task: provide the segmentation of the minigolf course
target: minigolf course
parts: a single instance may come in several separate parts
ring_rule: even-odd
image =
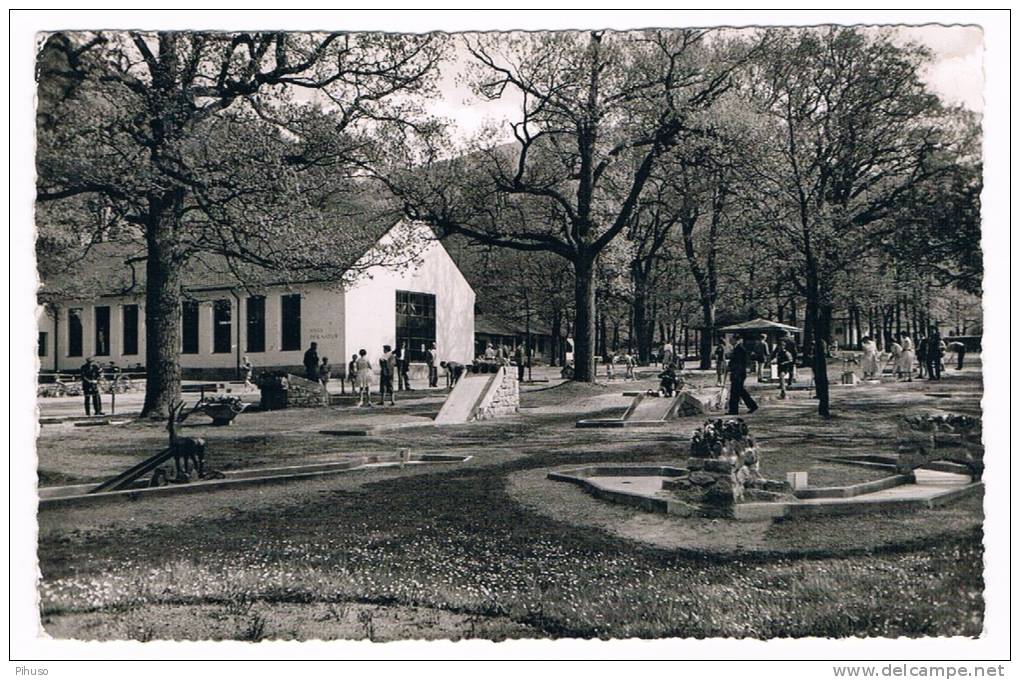
[[[660,396],[656,393],[643,393],[635,395],[632,402],[621,418],[603,419],[586,419],[577,421],[576,428],[603,428],[648,427],[659,426],[668,421],[683,417],[705,414],[709,409],[708,403],[712,400],[707,395],[686,390],[673,397]]]
[[[447,398],[433,422],[437,425],[461,424],[477,420],[485,420],[490,418],[517,414],[519,407],[519,390],[516,378],[507,373],[506,369],[502,367],[493,373],[467,373],[460,378]]]

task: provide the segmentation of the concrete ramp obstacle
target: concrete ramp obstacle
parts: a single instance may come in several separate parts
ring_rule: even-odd
[[[444,403],[434,422],[438,424],[452,424],[465,423],[471,420],[488,389],[502,373],[465,373],[458,381]]]
[[[660,421],[668,419],[680,397],[662,397],[647,395],[637,395],[623,416],[623,420],[648,421]]]
[[[436,424],[458,424],[473,421],[513,415],[519,411],[519,387],[515,376],[507,372],[502,366],[494,373],[465,373],[448,396],[434,422]]]
[[[576,428],[618,428],[627,427],[658,426],[668,421],[683,417],[702,415],[709,411],[709,395],[688,391],[684,391],[673,397],[662,397],[655,394],[637,394],[621,418],[615,419],[588,419],[577,421]]]

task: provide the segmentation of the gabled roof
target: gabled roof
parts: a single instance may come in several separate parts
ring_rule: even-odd
[[[146,280],[146,250],[143,243],[136,241],[111,241],[93,244],[84,253],[81,258],[56,274],[42,281],[38,293],[38,297],[51,300],[68,299],[87,299],[107,296],[144,295]],[[345,260],[337,262],[337,277],[310,274],[298,275],[270,270],[250,264],[234,262],[222,255],[210,252],[200,252],[190,257],[182,273],[184,289],[192,291],[211,290],[244,287],[259,288],[267,286],[333,281],[350,269],[367,253],[396,225],[377,227],[365,225],[362,232],[355,239],[355,246]]]
[[[475,333],[480,333],[492,335],[509,336],[525,335],[527,331],[527,323],[519,321],[509,321],[490,315],[475,315]],[[530,327],[532,335],[551,335],[550,330],[542,324],[538,323],[536,319],[532,319]]]

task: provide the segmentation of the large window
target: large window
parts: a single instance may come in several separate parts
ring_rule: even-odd
[[[282,295],[281,302],[281,350],[286,351],[301,350],[301,298],[300,294]]]
[[[130,305],[124,305],[122,309],[122,355],[137,355],[138,351],[139,309],[138,305],[132,304]]]
[[[199,302],[191,300],[185,300],[182,306],[182,354],[199,354]]]
[[[83,353],[83,341],[82,308],[72,308],[68,310],[68,357],[81,357]]]
[[[417,362],[425,361],[427,350],[436,339],[436,295],[397,290],[396,295],[396,343],[408,348],[410,360]]]
[[[230,299],[219,299],[214,302],[213,333],[213,353],[230,353],[232,346],[231,338],[232,334],[232,311]]]
[[[246,307],[247,330],[246,343],[246,351],[253,353],[265,352],[265,296],[252,296],[247,298]]]
[[[98,356],[108,356],[110,353],[110,306],[98,306],[94,308],[95,320],[95,354]]]
[[[38,357],[46,357],[48,354],[48,333],[39,331],[38,336]]]

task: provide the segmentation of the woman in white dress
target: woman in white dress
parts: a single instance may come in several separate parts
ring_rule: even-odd
[[[359,349],[358,358],[355,364],[357,384],[359,392],[359,402],[358,406],[372,407],[371,398],[371,390],[373,378],[373,373],[371,361],[367,357],[367,353],[365,349]]]
[[[902,349],[898,366],[899,373],[906,378],[908,382],[912,382],[913,369],[915,358],[915,354],[913,342],[905,330],[900,333],[901,338],[900,342]]]
[[[862,364],[862,371],[865,379],[874,378],[878,375],[879,370],[877,345],[870,337],[865,336],[861,341],[861,346],[863,351]]]

